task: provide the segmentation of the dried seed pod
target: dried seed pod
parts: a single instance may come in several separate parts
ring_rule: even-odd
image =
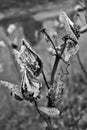
[[[61,11],[60,14],[59,13],[61,23],[65,24],[64,25],[64,28],[66,32],[69,37],[76,41],[76,43],[78,43],[79,31],[77,31],[77,29],[74,24],[69,18],[65,12],[63,11]],[[77,35],[77,33],[78,33],[78,34]]]
[[[69,59],[77,53],[79,49],[78,40],[79,36],[80,38],[80,33],[76,26],[74,24],[69,18],[65,12],[61,11],[60,14],[60,21],[64,24],[64,28],[66,32],[66,34],[63,38],[64,42],[65,43],[61,45],[56,48],[60,48],[61,51],[64,45],[65,47],[65,48],[62,54],[63,59],[67,62],[68,60],[69,62]]]
[[[59,116],[60,112],[58,109],[53,107],[54,108],[44,107],[38,107],[38,108],[41,112],[47,116],[54,118]]]
[[[36,77],[37,76],[42,72],[43,66],[42,62],[40,58],[36,53],[36,52],[33,51],[29,45],[29,43],[27,43],[23,38],[21,47],[20,51],[14,50],[13,50],[17,60],[21,68],[21,72],[23,68],[24,69],[25,68],[26,69],[30,69],[33,73]]]

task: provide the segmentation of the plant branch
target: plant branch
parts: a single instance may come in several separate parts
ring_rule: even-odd
[[[54,64],[52,70],[51,76],[50,85],[53,85],[54,81],[54,79],[57,69],[58,65],[60,60],[64,60],[62,58],[62,55],[65,49],[68,37],[67,34],[64,38],[63,36],[64,43],[62,47],[61,45],[61,52],[62,53],[58,54],[57,48],[56,48],[54,43],[48,34],[47,35],[46,29],[43,29],[42,32],[46,35],[48,39],[51,43],[53,46],[56,53],[55,56],[56,56],[55,59]],[[48,125],[47,123],[48,127],[47,125],[47,130],[54,130],[52,123],[52,121],[51,117],[48,117]],[[51,98],[48,96],[48,100],[47,107],[54,107],[54,105]]]
[[[58,66],[59,60],[60,62],[60,57],[57,55],[56,54],[55,60],[52,71],[51,76],[50,84],[52,85],[54,81],[54,77]]]
[[[66,46],[66,42],[67,38],[65,35],[64,39],[64,43],[65,42],[63,47],[61,51],[61,54],[59,55],[56,47],[55,46],[54,42],[53,41],[46,31],[45,27],[43,30],[41,30],[47,37],[53,46],[56,53],[56,57],[55,60],[52,71],[51,75],[51,79],[50,84],[52,85],[54,81],[54,77],[57,69],[57,67],[59,63],[60,59],[62,59],[62,55]]]
[[[56,53],[57,54],[58,54],[57,50],[53,41],[46,31],[45,27],[44,29],[41,30],[41,32],[43,32],[47,37],[51,43]]]
[[[61,49],[61,54],[60,55],[56,54],[55,62],[54,63],[51,75],[51,82],[50,80],[51,86],[53,84],[56,71],[59,63],[60,59],[62,59],[62,55],[65,49],[66,45],[66,43],[67,39],[65,39],[62,50]]]
[[[48,89],[50,88],[47,81],[44,71],[42,69],[42,72],[43,78]]]

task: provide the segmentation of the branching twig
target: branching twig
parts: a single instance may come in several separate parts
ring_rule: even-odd
[[[53,41],[46,31],[45,27],[44,29],[41,30],[41,32],[43,32],[49,40],[51,43],[56,53],[57,54],[58,54],[57,50]]]
[[[52,71],[51,76],[51,81],[50,82],[52,86],[53,83],[55,74],[59,63],[60,59],[63,59],[61,58],[66,46],[66,40],[65,38],[65,42],[60,55],[57,54],[56,57]]]
[[[55,60],[52,71],[51,76],[50,84],[52,85],[54,81],[54,77],[59,63],[60,59],[62,59],[62,55],[66,46],[66,40],[68,39],[64,39],[65,41],[64,45],[61,51],[61,54],[59,55],[57,50],[53,41],[46,31],[46,29],[43,29],[42,32],[46,35],[48,39],[51,43],[52,44],[54,49],[56,53],[56,55],[54,56],[56,56]]]

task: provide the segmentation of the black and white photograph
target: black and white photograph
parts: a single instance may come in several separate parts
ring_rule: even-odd
[[[0,0],[0,130],[87,130],[87,0]]]

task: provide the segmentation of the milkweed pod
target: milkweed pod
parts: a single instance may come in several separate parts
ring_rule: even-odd
[[[65,42],[66,46],[64,44],[63,45],[64,46],[66,47],[65,48],[63,54],[63,58],[65,61],[69,61],[69,59],[77,53],[79,49],[78,40],[79,36],[80,38],[80,33],[76,26],[74,24],[69,18],[65,12],[63,11],[61,11],[60,14],[60,19],[63,24],[64,24],[64,28],[66,32],[65,36],[63,38],[64,42],[66,37],[66,44]],[[62,45],[61,44],[60,46],[62,49]]]
[[[53,108],[45,107],[38,107],[39,110],[44,114],[48,116],[53,118],[54,116],[54,118],[59,116],[60,112],[57,108]]]
[[[67,35],[71,37],[70,38],[74,39],[76,42],[77,43],[78,43],[78,39],[80,36],[79,30],[75,27],[74,23],[72,22],[64,11],[61,11],[60,14],[59,13],[61,23],[65,24],[64,25],[64,28],[66,32]]]
[[[41,73],[41,72],[43,68],[43,65],[41,59],[35,51],[33,51],[29,45],[29,44],[26,40],[25,42],[25,38],[24,40],[23,38],[21,48],[19,52],[15,51],[14,52],[15,56],[16,55],[17,60],[20,65],[21,69],[24,68],[30,69],[36,77],[37,76]]]

